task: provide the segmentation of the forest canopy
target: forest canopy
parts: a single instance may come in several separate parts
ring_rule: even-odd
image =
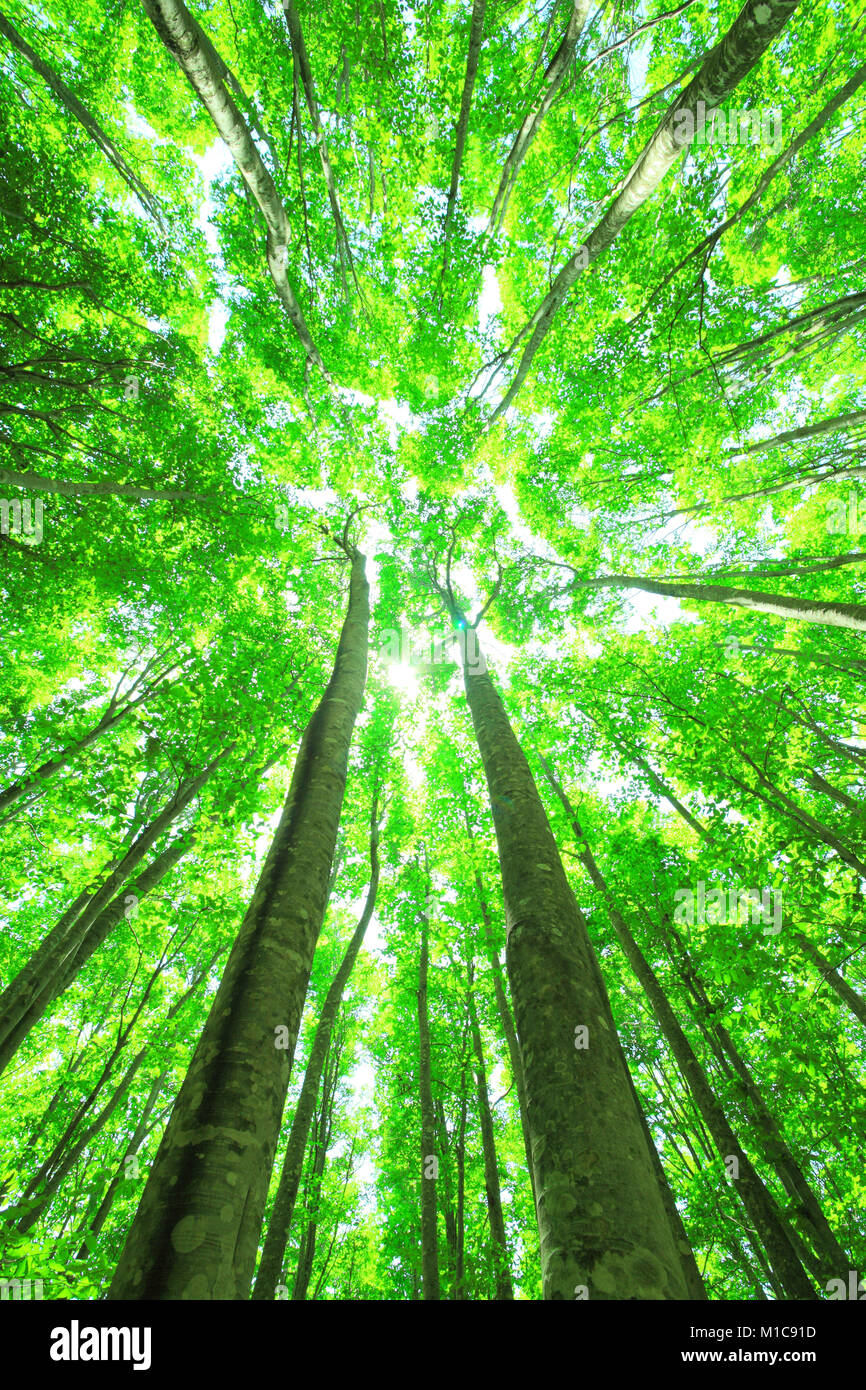
[[[866,729],[864,725],[866,378],[864,11],[851,0],[539,0],[320,0],[6,2],[0,15],[0,917],[0,1280],[4,1295],[91,1300],[829,1300],[866,1294],[864,1031],[866,1027]]]

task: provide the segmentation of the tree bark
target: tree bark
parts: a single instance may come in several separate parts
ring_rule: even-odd
[[[806,957],[820,972],[823,977],[861,1023],[866,1027],[866,999],[853,989],[816,946],[802,933],[796,933],[796,939]]]
[[[620,186],[620,190],[588,238],[557,275],[552,286],[516,340],[530,335],[511,385],[491,416],[491,424],[508,409],[524,382],[536,352],[568,292],[581,273],[611,246],[632,216],[649,199],[693,137],[699,102],[703,102],[709,114],[728,99],[793,14],[800,0],[748,0],[725,36],[708,54],[696,76],[674,100],[659,127]],[[692,134],[688,134],[687,115],[692,117]]]
[[[351,561],[350,597],[331,679],[302,737],[283,814],[209,1016],[171,1116],[109,1292],[110,1299],[248,1299],[271,1170],[314,951],[322,923],[347,774],[349,747],[366,680],[369,614],[369,595],[362,554],[347,546]]]
[[[280,1284],[285,1251],[302,1174],[304,1157],[332,1032],[341,1006],[343,995],[374,911],[380,874],[378,808],[378,788],[374,788],[370,820],[370,880],[363,911],[324,1001],[315,1034],[289,1136],[278,1187],[268,1227],[262,1255],[251,1297],[255,1300],[273,1300],[276,1286]]]
[[[437,1223],[436,1168],[438,1161],[435,1142],[435,1116],[433,1100],[428,1005],[429,926],[429,894],[422,909],[417,1008],[419,1035],[419,1092],[421,1121],[420,1164],[421,1200],[422,1296],[424,1300],[438,1300],[440,1296]],[[429,891],[429,875],[425,875],[425,881]]]
[[[510,1261],[502,1206],[500,1181],[492,1116],[489,1101],[483,1045],[472,990],[473,982],[471,974],[467,1003],[475,1063],[475,1073],[485,1178],[485,1187],[490,1227],[495,1274],[496,1300],[508,1300],[514,1297],[510,1274]]]
[[[487,779],[499,853],[506,918],[508,972],[526,1078],[529,1125],[537,1193],[544,1298],[572,1300],[581,1289],[592,1299],[687,1299],[689,1294],[676,1239],[660,1194],[643,1123],[598,969],[531,773],[489,675],[469,655],[467,641],[464,664],[466,694]]]
[[[287,274],[290,231],[288,217],[271,175],[266,168],[240,111],[227,90],[211,40],[202,41],[202,31],[181,0],[143,0],[144,7],[164,45],[176,59],[230,151],[245,183],[262,213],[267,229],[266,260],[277,294],[302,345],[308,361],[322,370],[323,364]]]
[[[802,1266],[784,1221],[773,1199],[739,1143],[683,1030],[680,1025],[654,972],[641,951],[619,911],[612,893],[598,867],[564,791],[554,782],[554,788],[563,801],[581,851],[580,857],[592,882],[602,897],[614,932],[646,996],[668,1045],[683,1073],[720,1156],[724,1159],[736,1158],[738,1165],[736,1189],[760,1237],[775,1272],[790,1299],[816,1299],[817,1295]]]
[[[229,745],[194,778],[184,783],[156,818],[141,832],[125,855],[108,869],[99,888],[91,894],[86,888],[59,920],[0,998],[0,1074],[7,1065],[23,1038],[64,984],[74,954],[82,949],[90,929],[94,931],[92,950],[80,959],[81,965],[123,914],[125,893],[112,898],[157,839],[168,829],[199,792],[233,745]],[[180,836],[145,872],[138,882],[147,892],[183,853],[189,842]]]
[[[486,0],[473,0],[467,61],[459,115],[455,138],[455,145],[443,232],[443,273],[447,271],[449,263],[448,248],[450,229],[457,197],[463,155],[467,136],[472,97],[482,43]]]

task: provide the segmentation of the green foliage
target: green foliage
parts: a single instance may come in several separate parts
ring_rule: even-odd
[[[804,936],[862,998],[864,990],[864,662],[859,631],[603,583],[613,576],[732,586],[862,606],[864,382],[863,87],[797,141],[855,73],[862,54],[854,3],[801,6],[727,105],[782,114],[780,143],[695,144],[571,291],[544,334],[527,381],[505,418],[490,424],[539,301],[611,200],[679,91],[735,19],[738,5],[596,9],[516,177],[501,230],[485,230],[514,135],[539,98],[566,19],[562,5],[488,6],[456,203],[444,245],[446,203],[465,75],[470,6],[299,5],[346,241],[340,240],[311,118],[279,7],[214,0],[194,15],[235,77],[231,89],[288,216],[287,271],[326,371],[309,363],[268,273],[263,219],[210,118],[140,6],[44,3],[36,13],[14,2],[7,17],[103,132],[99,142],[14,43],[0,51],[0,500],[31,507],[0,539],[0,788],[29,787],[1,818],[0,987],[8,987],[70,904],[97,885],[185,782],[223,753],[213,775],[152,846],[146,864],[188,830],[192,846],[143,899],[137,899],[24,1041],[0,1083],[0,1275],[45,1280],[53,1297],[91,1299],[105,1290],[270,841],[304,728],[329,678],[347,591],[346,565],[334,539],[350,516],[374,586],[371,674],[354,746],[331,904],[317,951],[283,1125],[285,1143],[322,1001],[359,915],[368,881],[370,788],[383,784],[382,879],[373,923],[344,997],[287,1251],[287,1291],[307,1258],[307,1298],[405,1301],[421,1297],[418,958],[427,855],[431,896],[429,1019],[440,1165],[438,1235],[443,1297],[487,1301],[496,1288],[467,997],[479,1016],[515,1296],[540,1298],[538,1241],[517,1088],[496,982],[506,990],[504,924],[491,816],[442,589],[479,625],[486,657],[542,791],[575,894],[586,915],[636,1088],[712,1299],[776,1296],[763,1252],[577,854],[574,830],[534,756],[543,752],[569,794],[610,887],[736,1130],[781,1209],[792,1212],[741,1081],[718,1050],[725,1029],[844,1249],[864,1269],[862,1023],[802,945]],[[677,894],[699,885],[780,895],[782,930],[731,919],[674,929]],[[393,659],[389,633],[427,634],[425,660]],[[143,199],[105,152],[109,144],[150,193]]]

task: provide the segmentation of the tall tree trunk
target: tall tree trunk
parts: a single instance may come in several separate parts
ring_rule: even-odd
[[[333,1039],[329,1038],[329,1047],[325,1062],[319,1113],[313,1136],[312,1160],[308,1173],[305,1208],[307,1218],[302,1237],[292,1293],[292,1301],[306,1301],[315,1258],[322,1183],[332,1131],[336,1088],[339,1077],[342,1046],[339,1035]]]
[[[676,1240],[659,1189],[643,1123],[601,978],[526,758],[512,730],[500,698],[475,651],[464,648],[464,684],[487,780],[497,840],[505,903],[507,964],[526,1079],[529,1125],[536,1182],[544,1297],[572,1300],[578,1290],[593,1299],[687,1299],[689,1293]],[[448,597],[456,620],[466,620]]]
[[[370,821],[370,880],[363,911],[324,1001],[315,1034],[289,1136],[281,1174],[259,1266],[251,1297],[256,1300],[273,1300],[275,1287],[280,1283],[284,1256],[303,1168],[303,1162],[325,1061],[344,992],[374,912],[380,872],[379,853],[378,786],[373,793]]]
[[[715,1020],[715,1011],[703,982],[694,968],[688,953],[672,923],[667,922],[665,932],[675,947],[670,953],[675,966],[695,1001],[699,1015],[699,1023],[709,1044],[722,1065],[732,1076],[745,1111],[755,1124],[760,1147],[796,1208],[793,1219],[798,1220],[806,1238],[811,1244],[819,1261],[816,1276],[822,1285],[834,1277],[844,1277],[853,1260],[842,1248],[827,1220],[818,1198],[786,1141],[766,1103],[748,1065],[724,1025]]]
[[[736,1158],[738,1166],[736,1189],[759,1234],[771,1263],[789,1298],[814,1300],[817,1296],[803,1268],[781,1213],[738,1141],[683,1030],[680,1025],[654,972],[641,951],[619,911],[612,893],[598,867],[565,793],[550,772],[552,784],[563,802],[580,848],[580,856],[595,887],[601,895],[616,936],[654,1013],[664,1037],[684,1075],[720,1156],[724,1159]]]
[[[475,1073],[485,1178],[485,1187],[490,1227],[495,1274],[496,1300],[506,1300],[514,1298],[510,1274],[510,1262],[502,1206],[500,1180],[496,1152],[493,1122],[489,1101],[483,1046],[473,994],[473,973],[470,968],[469,992],[466,997],[475,1062]]]
[[[160,1146],[109,1292],[110,1299],[245,1299],[249,1294],[262,1218],[313,955],[323,919],[347,773],[349,747],[366,680],[369,614],[369,596],[363,556],[346,542],[351,561],[350,597],[331,679],[302,737],[283,814],[207,1021]]]
[[[462,92],[460,111],[455,136],[455,143],[443,233],[443,273],[448,270],[449,260],[448,254],[450,230],[457,198],[463,155],[467,137],[473,90],[477,72],[483,34],[486,0],[473,0],[466,68]]]
[[[435,1142],[435,1115],[433,1101],[428,1005],[429,928],[429,891],[421,913],[421,934],[417,999],[417,1009],[419,1036],[419,1088],[421,1123],[421,1141],[420,1146],[422,1286],[424,1300],[438,1300],[440,1296],[438,1256],[437,1209],[436,1183],[438,1160]],[[425,881],[429,890],[429,875],[425,875]]]

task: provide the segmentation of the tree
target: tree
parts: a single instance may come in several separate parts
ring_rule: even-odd
[[[59,1298],[270,1300],[813,1300],[866,1261],[862,1192],[866,740],[864,736],[864,334],[862,134],[866,81],[857,5],[773,0],[454,5],[332,4],[159,0],[102,9],[46,0],[35,14],[13,0],[0,18],[0,1151],[0,1263]]]

